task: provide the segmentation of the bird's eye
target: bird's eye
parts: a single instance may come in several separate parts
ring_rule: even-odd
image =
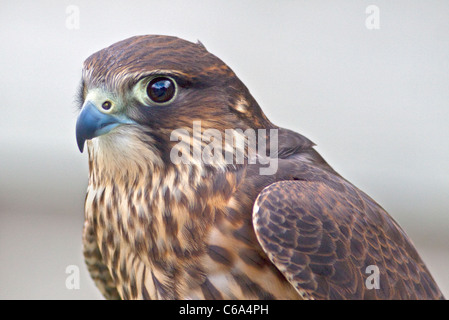
[[[154,102],[158,103],[162,103],[170,101],[175,95],[176,88],[173,80],[169,78],[165,77],[158,77],[153,79],[148,83],[146,91],[149,98]]]
[[[112,105],[110,101],[105,101],[104,103],[103,101],[102,108],[106,111],[110,110],[110,109]]]

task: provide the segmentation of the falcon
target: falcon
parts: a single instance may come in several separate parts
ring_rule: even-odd
[[[202,45],[169,36],[145,35],[126,39],[93,54],[85,61],[79,95],[80,112],[76,124],[76,136],[79,149],[88,151],[89,177],[85,205],[85,221],[83,231],[83,251],[88,271],[102,294],[108,299],[431,299],[444,298],[409,237],[381,206],[333,170],[317,152],[310,140],[299,134],[272,124],[248,90],[231,69]],[[273,163],[272,170],[262,171]]]

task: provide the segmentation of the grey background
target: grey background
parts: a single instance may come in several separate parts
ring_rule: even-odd
[[[92,53],[121,39],[140,34],[161,34],[174,35],[193,41],[200,39],[210,51],[225,61],[243,80],[271,120],[278,125],[301,132],[318,144],[317,148],[334,168],[380,203],[410,235],[443,291],[449,298],[449,214],[449,76],[449,1],[330,1],[74,1],[3,1],[0,10],[1,67],[0,88],[0,299],[97,299],[101,297],[88,276],[81,254],[81,233],[83,221],[83,204],[87,180],[87,157],[77,151],[74,130],[77,112],[73,102],[79,80],[83,60]],[[367,6],[374,4],[380,9],[380,30],[368,30],[365,25]],[[66,267],[70,265],[79,266],[81,279],[79,290],[66,289]],[[68,5],[76,5],[80,11],[79,30],[70,30],[66,25]]]

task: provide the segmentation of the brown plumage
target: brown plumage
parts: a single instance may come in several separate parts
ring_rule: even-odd
[[[276,126],[269,121],[247,89],[230,68],[201,45],[166,36],[138,36],[119,42],[92,55],[85,61],[80,93],[81,111],[77,124],[77,138],[81,151],[86,139],[89,158],[89,184],[85,202],[84,253],[89,272],[105,298],[140,299],[442,299],[442,294],[406,234],[380,206],[334,171],[313,148],[313,143],[301,135]],[[257,137],[268,138],[269,150],[262,156],[259,151],[260,141],[256,139],[257,148],[240,150],[245,161],[238,163],[236,153],[231,154],[232,164],[219,157],[207,163],[196,158],[194,149],[189,149],[188,162],[174,163],[172,151],[180,147],[179,138],[174,140],[171,133],[181,129],[191,148],[197,142],[204,151],[210,141],[200,138],[212,129],[224,136],[227,129],[239,129],[240,133],[259,129]],[[369,288],[366,284],[368,266],[377,266],[379,271],[379,288]],[[268,156],[277,160],[277,170],[271,174],[260,174],[266,164],[256,160]],[[232,152],[228,140],[220,143],[221,151]],[[271,145],[270,129],[277,132],[277,145]],[[202,136],[195,135],[194,122],[200,122]],[[152,93],[156,99],[170,97],[166,102],[154,101]]]

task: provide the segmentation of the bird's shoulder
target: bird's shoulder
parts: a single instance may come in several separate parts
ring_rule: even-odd
[[[258,241],[269,258],[303,297],[323,299],[379,299],[404,298],[433,299],[442,297],[441,293],[421,259],[408,236],[396,222],[380,205],[333,170],[313,148],[313,144],[303,137],[290,131],[285,131],[279,140],[279,166],[275,181],[265,186],[257,195],[253,209],[253,225]],[[366,284],[371,267],[379,271],[378,287],[371,290]]]

